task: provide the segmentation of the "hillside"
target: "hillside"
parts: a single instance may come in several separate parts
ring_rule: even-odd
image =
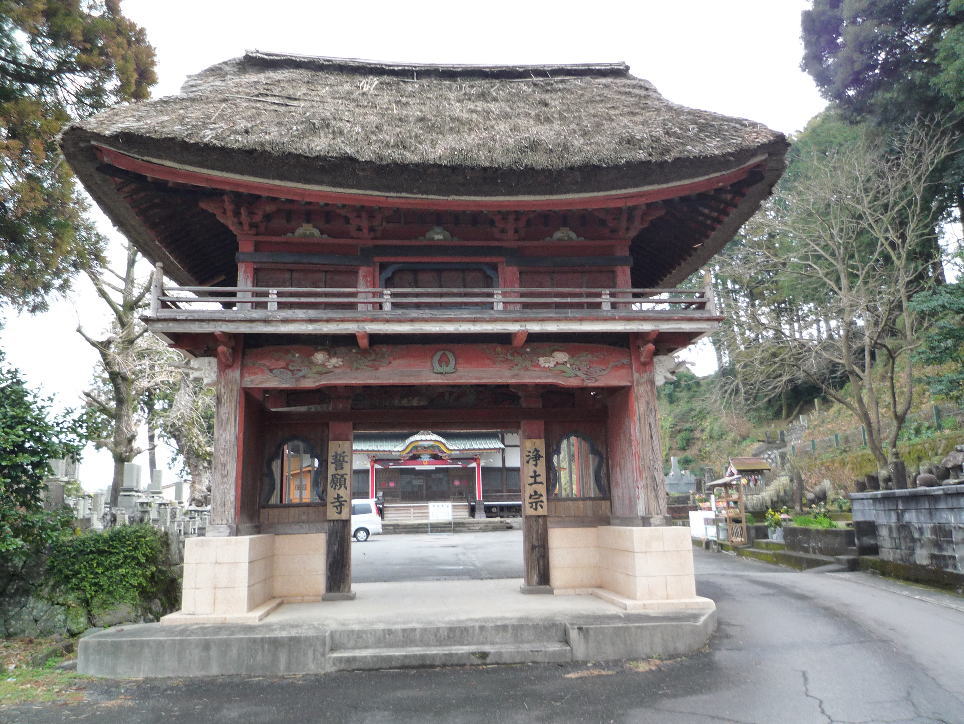
[[[843,406],[821,398],[810,399],[790,421],[757,410],[744,415],[733,409],[725,409],[719,399],[717,374],[701,378],[685,371],[659,389],[661,430],[666,470],[671,456],[679,457],[681,467],[699,476],[711,471],[713,477],[720,476],[729,457],[750,454],[759,449],[765,439],[776,440],[782,431],[791,445],[789,449],[808,486],[812,487],[827,479],[839,490],[851,490],[855,478],[876,472],[877,464],[870,452],[863,444],[860,427],[852,413]],[[911,474],[918,466],[940,458],[964,440],[964,412],[953,403],[933,397],[924,383],[915,380],[913,406],[900,438],[899,448]],[[841,394],[849,398],[849,389],[844,387]],[[932,371],[924,368],[919,377]]]

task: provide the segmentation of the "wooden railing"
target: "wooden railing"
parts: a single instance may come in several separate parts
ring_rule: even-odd
[[[239,316],[275,316],[282,319],[288,311],[316,310],[322,316],[335,313],[365,312],[378,315],[418,310],[451,313],[553,313],[576,311],[593,314],[665,312],[715,314],[711,293],[704,289],[562,288],[487,288],[465,289],[426,288],[412,289],[292,288],[166,286],[156,274],[151,302],[151,317],[164,317],[166,312],[202,317],[216,311],[219,315],[227,311],[247,313]]]

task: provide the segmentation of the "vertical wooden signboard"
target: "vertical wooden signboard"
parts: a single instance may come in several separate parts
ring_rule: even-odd
[[[326,495],[328,520],[349,520],[351,515],[351,500],[350,491],[352,464],[352,443],[348,441],[329,441],[327,473],[327,484]]]
[[[538,438],[526,438],[524,442],[523,455],[522,490],[522,503],[524,516],[547,516],[547,495],[545,445],[544,439]]]

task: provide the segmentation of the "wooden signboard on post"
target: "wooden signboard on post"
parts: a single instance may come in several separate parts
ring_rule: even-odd
[[[537,438],[526,438],[524,442],[523,452],[522,493],[522,507],[524,516],[547,516],[547,493],[545,447],[545,439]]]
[[[327,481],[326,495],[328,520],[349,520],[351,515],[351,506],[350,491],[352,464],[352,443],[348,441],[329,441],[328,452]]]

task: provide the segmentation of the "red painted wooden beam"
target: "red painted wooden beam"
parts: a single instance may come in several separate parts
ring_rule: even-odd
[[[291,186],[283,183],[231,177],[200,171],[176,168],[153,162],[141,160],[105,146],[93,144],[100,160],[122,169],[142,174],[151,178],[209,188],[317,203],[346,204],[400,208],[439,209],[491,211],[540,211],[595,208],[612,208],[643,204],[694,194],[727,186],[741,180],[763,162],[759,158],[728,172],[684,183],[654,188],[586,195],[486,199],[482,197],[450,197],[446,198],[398,196],[360,192],[332,191]]]

